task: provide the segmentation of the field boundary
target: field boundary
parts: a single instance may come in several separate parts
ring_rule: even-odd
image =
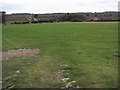
[[[117,22],[55,22],[58,23],[119,23]]]

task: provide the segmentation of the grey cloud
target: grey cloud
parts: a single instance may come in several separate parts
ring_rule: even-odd
[[[13,4],[4,3],[0,3],[0,10],[3,11],[7,11],[11,10],[9,11],[14,10],[19,10],[24,8],[23,5]]]

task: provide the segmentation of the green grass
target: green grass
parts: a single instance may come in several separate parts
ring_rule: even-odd
[[[3,85],[4,87],[12,85],[16,88],[44,88],[61,87],[59,88],[66,86],[67,83],[74,80],[76,85],[80,87],[81,88],[113,88],[117,87],[118,82],[118,62],[117,58],[112,56],[113,55],[117,55],[118,49],[118,34],[117,23],[49,23],[45,24],[39,24],[17,25],[11,25],[9,24],[5,26],[3,26],[3,51],[14,49],[29,48],[33,49],[38,48],[42,52],[34,56],[30,56],[25,58],[20,58],[14,57],[10,59],[5,61],[4,59],[3,64]],[[64,78],[65,76],[71,79],[66,82],[64,82],[60,79]],[[12,76],[15,75],[17,70],[21,70],[19,71],[22,72],[15,77]],[[66,70],[62,73],[58,73],[65,69],[66,68],[71,68],[71,70]],[[60,66],[63,64],[67,64],[70,65],[66,67],[64,66]]]

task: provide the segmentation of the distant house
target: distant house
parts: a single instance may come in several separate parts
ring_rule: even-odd
[[[89,19],[91,20],[96,21],[101,19],[97,17],[93,17]]]

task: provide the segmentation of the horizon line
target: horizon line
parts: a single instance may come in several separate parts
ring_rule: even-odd
[[[106,11],[100,12],[102,11],[98,12],[99,11],[95,12],[55,12],[51,13],[53,12],[49,13],[45,12],[47,13],[34,13],[30,12],[32,13],[26,12],[20,13],[22,12],[18,13],[20,12],[12,13],[8,13],[6,12],[6,14],[24,14],[22,13],[27,14],[48,14],[61,13],[97,13],[110,12],[120,12],[118,11]],[[0,12],[4,12],[6,11],[0,11]]]

